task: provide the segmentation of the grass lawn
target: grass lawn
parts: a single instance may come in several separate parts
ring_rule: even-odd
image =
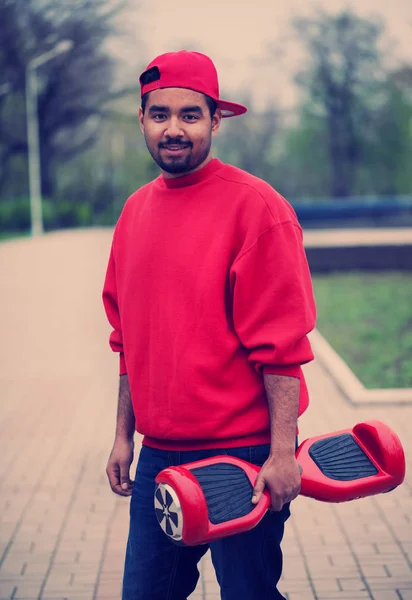
[[[313,282],[318,311],[317,327],[320,332],[344,360],[367,388],[412,387],[412,272],[384,272],[374,273],[358,272],[346,274],[313,275]]]
[[[0,242],[23,237],[28,237],[31,235],[30,232],[1,232],[0,230]]]

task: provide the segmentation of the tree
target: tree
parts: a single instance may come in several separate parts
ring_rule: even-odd
[[[240,99],[248,108],[248,112],[240,119],[224,119],[218,135],[214,141],[214,146],[224,161],[235,165],[275,185],[275,162],[276,148],[275,143],[280,130],[280,114],[276,107],[269,107],[260,113],[255,110],[251,96]]]
[[[406,67],[389,73],[384,85],[385,101],[379,110],[374,115],[374,125],[367,140],[365,156],[369,184],[373,183],[376,192],[382,195],[395,195],[410,194],[412,190],[412,175],[410,166],[412,161],[412,67]]]
[[[324,120],[311,112],[311,105],[301,106],[298,116],[297,122],[289,125],[283,132],[281,144],[281,155],[276,166],[279,174],[279,189],[288,199],[319,198],[328,194],[327,183],[330,177],[330,173],[328,161],[328,134]]]
[[[378,43],[383,30],[381,23],[376,20],[367,20],[357,16],[349,10],[336,15],[331,15],[319,10],[315,18],[299,18],[294,20],[294,26],[308,53],[308,67],[297,75],[297,83],[306,91],[306,100],[312,104],[314,114],[323,119],[326,123],[331,195],[339,197],[350,195],[356,189],[357,172],[363,158],[365,132],[372,124],[374,111],[378,109],[383,101],[382,86],[384,75]]]
[[[113,18],[121,8],[119,1],[115,4],[108,0],[67,0],[63,3],[58,0],[0,0],[0,84],[6,85],[8,92],[0,95],[0,186],[5,180],[7,170],[15,156],[27,154],[25,112],[25,69],[29,60],[50,50],[63,40],[71,42],[71,49],[36,69],[39,86],[38,95],[38,109],[41,149],[42,193],[51,197],[54,187],[53,173],[57,161],[65,161],[93,145],[98,136],[105,103],[117,93],[114,87],[114,60],[108,55],[105,45],[109,37],[115,33]]]

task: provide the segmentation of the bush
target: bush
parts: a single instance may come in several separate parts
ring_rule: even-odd
[[[92,225],[92,206],[87,202],[81,202],[73,203],[67,200],[61,199],[57,200],[43,199],[42,204],[43,218],[43,222],[45,230]],[[26,197],[21,198],[5,199],[0,200],[0,232],[25,232],[30,230],[31,226],[30,200]]]
[[[17,231],[24,232],[30,229],[31,224],[30,207],[30,200],[26,197],[19,197],[21,198],[9,199],[1,199],[0,204],[0,232],[13,231]]]
[[[46,230],[84,226],[91,225],[92,217],[92,209],[89,203],[83,202],[77,203],[73,203],[67,200],[55,200],[45,199],[43,202],[43,214],[44,226]]]

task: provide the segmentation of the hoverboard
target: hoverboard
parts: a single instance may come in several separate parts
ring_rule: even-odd
[[[265,489],[257,505],[251,503],[252,493],[260,467],[234,457],[224,455],[162,470],[156,477],[157,486],[154,499],[154,506],[157,519],[165,534],[175,543],[190,546],[207,543],[226,536],[248,531],[258,524],[271,505],[270,492]],[[301,472],[301,495],[327,502],[342,502],[390,491],[402,483],[405,476],[405,458],[401,442],[396,434],[381,421],[371,420],[356,425],[351,429],[346,429],[306,439],[297,447],[296,456]]]

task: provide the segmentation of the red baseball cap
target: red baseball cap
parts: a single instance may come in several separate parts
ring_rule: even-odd
[[[141,75],[139,79],[141,86],[141,96],[156,89],[172,87],[187,88],[210,96],[217,104],[225,118],[240,115],[246,112],[247,108],[243,105],[219,99],[219,92],[218,75],[214,64],[209,57],[201,53],[182,50],[183,51],[165,53],[155,58]]]

